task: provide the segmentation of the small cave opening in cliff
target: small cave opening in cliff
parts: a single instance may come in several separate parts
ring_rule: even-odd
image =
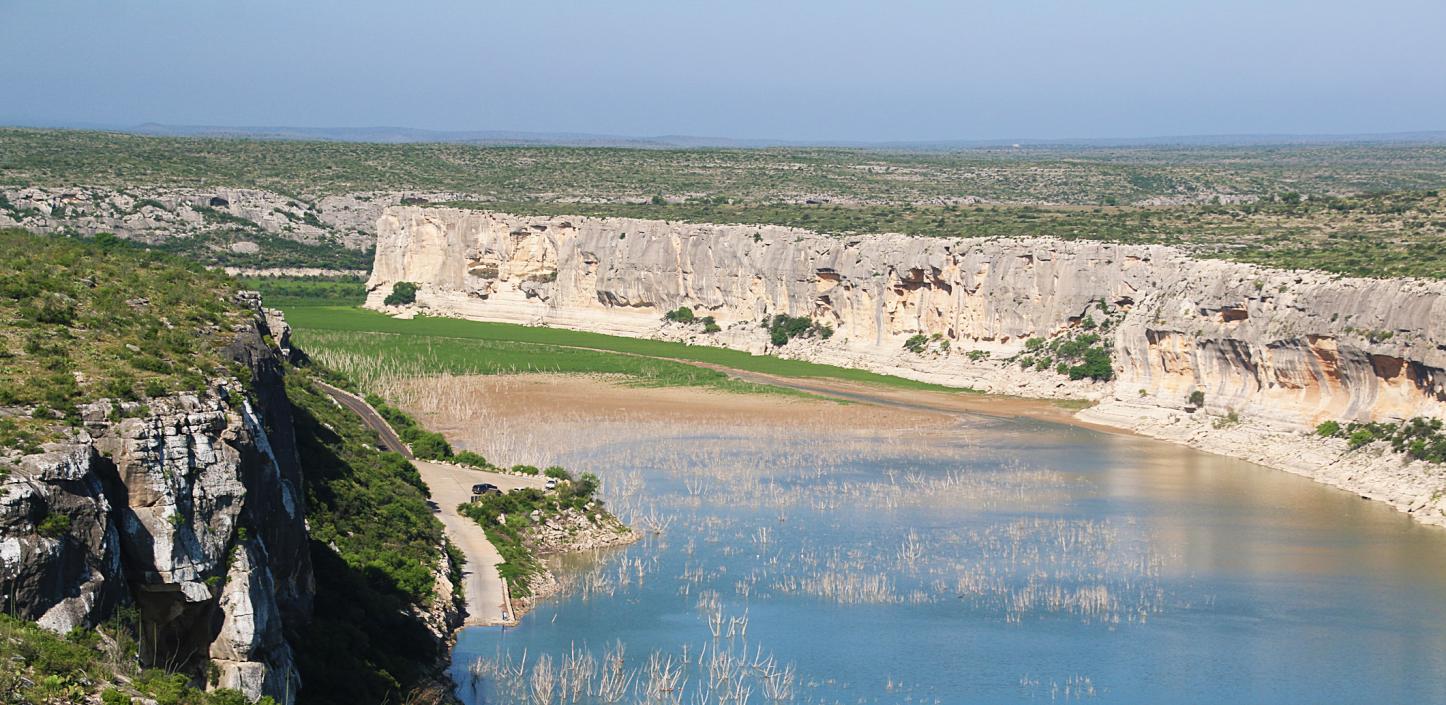
[[[1222,307],[1219,311],[1220,320],[1225,323],[1232,323],[1249,319],[1249,311],[1243,306],[1231,306],[1229,307]]]

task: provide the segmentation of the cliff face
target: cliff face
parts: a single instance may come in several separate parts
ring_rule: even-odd
[[[250,380],[230,380],[199,394],[184,393],[139,404],[100,402],[82,408],[84,423],[66,442],[47,444],[44,453],[22,457],[0,488],[0,577],[7,588],[6,607],[59,632],[107,620],[118,604],[132,603],[139,608],[141,655],[145,662],[186,669],[208,660],[215,666],[209,686],[236,689],[254,699],[266,694],[290,704],[300,687],[283,623],[302,624],[311,614],[312,581],[301,489],[301,475],[281,373],[281,357],[264,340],[284,337],[279,318],[266,319],[256,302],[256,323],[238,330],[227,355],[250,372]]]
[[[394,207],[382,214],[368,304],[377,307],[398,280],[419,283],[418,304],[439,313],[489,320],[556,325],[634,336],[680,337],[761,352],[768,344],[758,320],[779,313],[812,317],[837,329],[830,340],[797,342],[773,352],[998,392],[1107,399],[1134,406],[1182,409],[1192,391],[1204,392],[1206,410],[1281,429],[1305,429],[1324,419],[1374,420],[1446,415],[1446,285],[1411,281],[1377,281],[1189,258],[1170,248],[1036,239],[940,239],[887,235],[834,238],[783,227],[693,225],[628,219],[534,218],[449,209]],[[1113,350],[1114,378],[1110,383],[1073,382],[1051,371],[1023,370],[1005,359],[1023,351],[1026,339],[1075,334],[1092,318],[1114,317],[1105,342]],[[661,314],[680,305],[714,317],[726,329],[710,337],[662,324]],[[920,355],[902,350],[905,339],[920,333],[950,341],[951,352]]]

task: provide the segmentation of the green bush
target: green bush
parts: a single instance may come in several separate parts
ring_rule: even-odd
[[[680,307],[665,313],[664,318],[669,321],[687,324],[693,323],[695,319],[695,315],[691,308],[687,307]]]
[[[573,480],[571,473],[564,468],[557,466],[550,466],[542,472],[548,477],[560,480]]]
[[[797,317],[780,314],[764,321],[764,327],[768,329],[772,345],[780,347],[787,344],[790,340],[800,337],[816,335],[825,339],[833,335],[833,329],[829,326],[817,324],[809,317]]]
[[[108,688],[101,693],[101,702],[105,705],[132,705],[133,701],[131,697],[114,688]]]
[[[535,476],[540,474],[540,469],[534,466],[529,465],[520,464],[518,465],[514,465],[511,469],[513,472],[527,475]]]
[[[393,306],[410,305],[415,303],[416,294],[418,287],[414,282],[395,282],[391,292],[384,300],[384,305]]]
[[[421,459],[440,460],[446,460],[452,456],[452,448],[443,435],[437,432],[421,431],[413,431],[404,436],[414,456]]]
[[[1191,392],[1187,399],[1189,405],[1196,407],[1204,407],[1205,395],[1202,390],[1196,390]]]
[[[485,457],[479,454],[469,450],[466,450],[455,453],[452,457],[452,461],[456,463],[480,469],[487,469],[492,467]]]
[[[922,354],[927,348],[929,341],[928,335],[920,334],[915,334],[906,340],[903,346],[905,349],[916,354]]]
[[[453,450],[443,434],[424,430],[411,416],[400,410],[387,404],[376,395],[367,395],[366,400],[393,428],[401,440],[406,443],[415,457],[430,460],[447,460],[453,456]]]
[[[1359,428],[1350,432],[1347,437],[1348,447],[1354,450],[1377,440],[1376,436],[1373,431],[1367,428]]]
[[[1327,438],[1340,436],[1341,431],[1341,427],[1340,423],[1334,420],[1330,420],[1320,423],[1316,428],[1316,435]]]
[[[65,534],[69,531],[71,524],[71,520],[69,515],[53,512],[46,515],[36,527],[37,533],[50,538],[57,538]]]

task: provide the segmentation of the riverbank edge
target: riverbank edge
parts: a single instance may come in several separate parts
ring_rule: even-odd
[[[539,537],[541,527],[534,527],[529,538],[533,552],[542,561],[543,571],[528,579],[529,597],[513,597],[508,587],[508,606],[512,613],[514,626],[541,603],[563,592],[567,585],[558,578],[552,569],[551,561],[566,554],[592,553],[623,548],[643,539],[643,532],[626,524],[610,512],[602,513],[598,519],[590,522],[582,512],[567,512],[561,518],[572,523],[582,531],[581,535],[571,535],[564,541],[549,541]]]
[[[1385,443],[1376,443],[1352,450],[1343,439],[1322,437],[1308,432],[1269,429],[1224,417],[1206,415],[1203,411],[1187,412],[1111,400],[1075,413],[1074,418],[1095,427],[1109,427],[1298,475],[1388,506],[1425,525],[1446,528],[1446,469],[1393,451]]]

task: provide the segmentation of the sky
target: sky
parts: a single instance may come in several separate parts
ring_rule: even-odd
[[[191,125],[337,127],[391,126],[427,129],[586,133],[637,136],[680,135],[813,141],[887,141],[1025,138],[1041,139],[1240,134],[1362,134],[1446,129],[1446,0],[894,0],[875,2],[844,0],[335,0],[0,0],[0,124],[72,126]]]

